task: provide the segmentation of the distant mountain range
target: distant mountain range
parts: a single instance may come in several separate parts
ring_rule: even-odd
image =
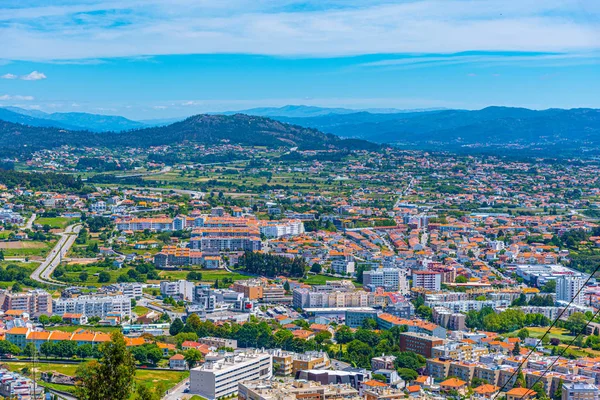
[[[217,114],[231,115],[238,113],[261,116],[272,117],[279,117],[302,118],[315,117],[331,115],[343,115],[359,113],[363,112],[373,114],[396,114],[416,112],[432,111],[443,110],[440,108],[404,110],[393,108],[375,108],[359,109],[337,108],[327,108],[314,106],[298,105],[287,105],[282,107],[273,107],[255,108],[243,110],[222,112]]]
[[[339,138],[362,139],[354,143],[358,147],[368,147],[364,141],[394,144],[402,148],[480,152],[550,154],[566,155],[591,154],[600,150],[600,109],[551,109],[538,111],[522,108],[490,107],[479,110],[412,110],[378,109],[368,111],[291,105],[278,108],[258,108],[234,112],[202,114],[182,120],[173,119],[134,121],[122,117],[79,113],[46,113],[15,108],[0,108],[0,120],[28,126],[17,128],[23,131],[36,131],[30,128],[61,128],[71,133],[64,138],[77,138],[76,143],[87,142],[73,132],[85,130],[93,132],[115,131],[124,133],[117,135],[88,135],[99,143],[136,145],[167,144],[185,140],[206,143],[229,139],[232,143],[276,145],[285,144],[306,148],[324,148],[328,146],[350,146],[350,141],[342,142]]]
[[[331,134],[325,134],[315,129],[296,126],[263,117],[238,114],[230,116],[200,114],[169,125],[149,128],[136,129],[125,132],[107,132],[99,133],[70,130],[53,127],[27,125],[0,120],[0,141],[3,145],[0,149],[0,155],[26,154],[43,149],[51,149],[64,145],[114,148],[119,147],[145,147],[186,143],[211,144],[228,143],[246,145],[308,149],[376,149],[380,146],[363,140],[343,139]]]

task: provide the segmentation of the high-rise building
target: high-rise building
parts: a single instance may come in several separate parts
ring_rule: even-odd
[[[590,383],[578,382],[564,382],[562,388],[562,400],[599,400],[598,387]]]
[[[7,291],[0,291],[0,307],[3,311],[14,310],[24,311],[32,315],[37,315],[44,314],[48,315],[52,314],[52,299],[49,293],[40,289],[36,289],[23,293],[14,293]]]
[[[363,285],[373,291],[378,288],[382,288],[386,291],[395,292],[399,292],[403,294],[408,294],[410,291],[406,277],[409,270],[397,268],[377,268],[377,269],[365,271],[363,273]]]
[[[577,276],[564,276],[557,279],[556,288],[556,300],[558,301],[571,302],[572,299],[574,304],[584,304],[584,291],[582,290],[585,280],[583,277]]]
[[[251,380],[268,379],[272,378],[272,355],[255,350],[242,353],[229,353],[216,359],[207,360],[201,367],[193,368],[190,372],[190,393],[194,394],[198,394],[207,399],[212,400],[237,395],[238,391],[238,383]]]
[[[413,280],[412,287],[418,287],[433,291],[439,291],[441,288],[441,273],[432,271],[413,271]]]

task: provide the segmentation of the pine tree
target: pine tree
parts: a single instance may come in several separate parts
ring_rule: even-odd
[[[101,357],[99,361],[94,361],[81,365],[76,372],[77,381],[76,394],[78,399],[85,400],[125,400],[129,398],[133,388],[135,373],[135,362],[133,357],[127,348],[124,336],[121,332],[114,332],[111,336],[111,341],[101,345],[100,351]]]

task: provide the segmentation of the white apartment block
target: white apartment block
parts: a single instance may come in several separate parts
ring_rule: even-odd
[[[368,307],[372,302],[373,295],[364,291],[346,292],[334,291],[336,292],[324,292],[310,291],[306,289],[295,289],[293,292],[293,306],[296,308],[334,308],[357,307]]]
[[[584,382],[564,382],[562,388],[562,400],[599,400],[599,391],[597,386],[593,384]]]
[[[131,318],[131,299],[122,295],[114,296],[99,296],[85,295],[74,298],[62,298],[54,301],[53,312],[58,315],[63,315],[66,313],[72,313],[83,314],[88,317],[95,317],[105,318],[110,313],[120,313],[122,317],[126,316]]]
[[[161,295],[166,296],[177,298],[181,298],[186,301],[193,301],[194,283],[184,280],[180,280],[178,281],[164,281],[160,283],[160,289]]]
[[[407,279],[408,270],[396,268],[379,268],[363,272],[363,285],[370,288],[372,291],[380,287],[387,291],[399,292],[403,294],[409,294],[410,290]]]
[[[242,353],[229,353],[223,357],[212,361],[206,361],[201,367],[193,368],[190,372],[190,393],[199,395],[209,400],[213,400],[225,397],[237,395],[238,391],[238,384],[245,381],[263,379],[270,379],[272,376],[272,355],[255,350]]]
[[[298,220],[289,220],[285,221],[261,221],[260,233],[264,235],[268,238],[277,238],[287,236],[295,236],[304,233],[304,226],[302,221]]]
[[[585,304],[584,295],[584,290],[582,290],[585,280],[583,277],[577,276],[564,276],[557,279],[556,284],[556,301],[571,302],[572,299],[574,304]]]
[[[141,283],[122,283],[121,285],[120,283],[120,288],[124,296],[129,298],[132,299],[132,298],[137,299],[141,298],[143,295],[143,284]]]
[[[412,287],[420,287],[429,290],[436,291],[440,291],[441,287],[441,273],[432,271],[413,271],[413,280]]]
[[[335,274],[348,275],[348,274],[353,275],[355,274],[355,261],[349,261],[345,259],[338,259],[332,261],[331,265],[331,269]]]

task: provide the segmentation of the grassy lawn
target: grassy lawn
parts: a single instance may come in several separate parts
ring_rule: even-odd
[[[75,222],[75,219],[68,218],[62,217],[52,217],[46,218],[42,217],[37,219],[33,222],[36,224],[45,225],[49,225],[53,229],[65,229],[70,223]]]
[[[217,279],[230,278],[234,280],[234,281],[248,279],[249,276],[236,272],[232,273],[225,270],[193,269],[193,271],[202,272],[202,282],[206,282],[213,283]],[[159,277],[172,280],[186,279],[187,274],[191,271],[191,270],[173,271],[166,271],[164,270],[159,272]]]
[[[81,264],[69,265],[66,267],[67,271],[64,275],[56,279],[67,282],[67,281],[86,286],[102,286],[107,284],[116,282],[119,275],[126,274],[128,270],[133,268],[129,268],[113,269],[90,264],[89,265]],[[98,281],[99,277],[97,274],[103,271],[108,272],[110,276],[110,281],[106,283],[101,283]],[[82,271],[88,274],[86,281],[82,282],[79,277]],[[69,277],[66,280],[65,277]]]
[[[0,240],[4,240],[8,239],[9,236],[12,231],[10,230],[3,230],[5,231],[0,231]]]
[[[141,306],[135,306],[132,311],[138,315],[138,316],[143,315],[144,315],[149,312],[149,309],[145,307]]]
[[[142,384],[148,387],[154,387],[159,383],[164,385],[166,389],[170,388],[189,376],[189,371],[173,371],[153,370],[137,369],[135,378],[138,384]],[[39,372],[47,372],[52,371],[71,376],[73,377],[79,364],[39,363],[37,367]],[[6,363],[8,369],[12,371],[19,371],[25,367],[31,368],[31,364],[22,362]],[[73,392],[73,387],[68,385],[52,384],[46,384],[44,385],[55,389],[69,392]]]
[[[353,280],[351,279],[353,278],[345,278],[333,277],[324,275],[320,275],[316,274],[318,275],[308,275],[308,276],[303,282],[310,285],[324,285],[328,281]],[[355,286],[360,287],[358,286],[362,286],[361,284],[357,282],[353,282]]]
[[[51,331],[74,332],[79,329],[83,329],[96,332],[101,332],[110,333],[116,331],[120,331],[121,329],[120,327],[104,326],[98,326],[100,327],[92,326],[77,326],[70,325],[66,326],[51,326],[47,327],[47,330]]]
[[[571,341],[575,338],[570,335],[568,330],[560,328],[552,328],[547,336],[549,339],[556,338],[561,341],[567,341],[567,342]],[[530,337],[541,338],[547,330],[547,327],[528,327],[526,328],[529,332]],[[516,336],[518,331],[514,331],[506,336]]]

